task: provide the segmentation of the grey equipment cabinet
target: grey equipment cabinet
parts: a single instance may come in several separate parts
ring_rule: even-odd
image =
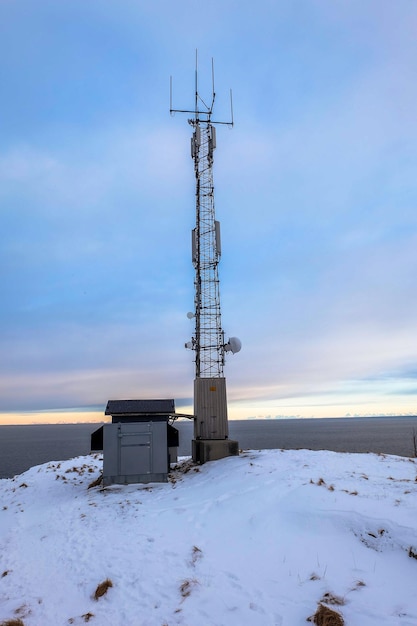
[[[135,483],[166,482],[169,469],[168,464],[167,431],[167,425],[165,421],[146,421],[142,422],[104,424],[103,432],[103,444],[104,448],[103,463],[103,484],[108,485],[116,483]]]

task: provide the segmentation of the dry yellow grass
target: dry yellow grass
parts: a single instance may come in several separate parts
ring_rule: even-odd
[[[101,473],[100,476],[89,484],[87,489],[93,488],[101,485],[103,477]]]
[[[344,626],[344,621],[342,616],[337,612],[322,604],[319,604],[315,614],[310,620],[311,621],[318,626]]]
[[[198,583],[199,582],[195,579],[191,579],[187,580],[184,580],[180,587],[180,592],[183,599],[189,597],[193,589]]]
[[[101,597],[105,595],[110,587],[114,586],[113,585],[112,581],[109,579],[107,579],[98,585],[94,594],[94,599],[97,600]]]
[[[345,604],[345,600],[341,597],[334,594],[330,592],[326,592],[321,599],[320,603],[323,603],[333,605],[337,605],[341,606]]]

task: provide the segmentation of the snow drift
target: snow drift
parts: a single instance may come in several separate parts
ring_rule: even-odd
[[[338,613],[346,626],[417,626],[417,465],[414,459],[382,455],[270,450],[252,451],[201,466],[184,459],[172,471],[169,484],[114,486],[104,489],[97,484],[102,465],[101,456],[93,455],[38,466],[15,478],[0,481],[0,622],[18,618],[26,626],[55,626],[90,623],[97,626],[297,626],[312,621],[319,604]]]

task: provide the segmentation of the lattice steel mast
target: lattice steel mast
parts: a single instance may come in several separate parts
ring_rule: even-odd
[[[216,131],[215,124],[233,125],[233,113],[231,93],[231,119],[227,122],[212,120],[215,99],[214,80],[214,69],[212,61],[212,93],[211,102],[208,106],[200,96],[198,88],[198,73],[196,56],[195,85],[195,103],[194,110],[172,109],[172,80],[171,84],[171,103],[170,112],[192,113],[193,117],[187,120],[193,129],[191,141],[191,155],[193,159],[196,184],[196,225],[192,232],[192,259],[195,270],[195,285],[194,312],[187,315],[190,319],[195,318],[195,334],[185,346],[195,351],[195,381],[194,385],[195,441],[208,440],[224,440],[228,438],[226,387],[223,374],[226,351],[239,352],[241,342],[236,338],[231,338],[226,344],[221,323],[221,315],[218,268],[221,253],[220,224],[215,218],[214,186],[213,179],[213,154],[216,147]],[[202,460],[200,452],[192,453],[196,460]],[[226,456],[231,453],[226,451],[215,458]]]
[[[193,263],[195,270],[195,335],[192,340],[196,355],[196,377],[223,377],[224,355],[224,333],[221,326],[221,318],[218,267],[221,252],[219,223],[215,219],[213,172],[213,152],[216,146],[216,137],[215,128],[210,122],[210,111],[206,122],[202,122],[198,117],[188,121],[194,128],[191,143],[196,182],[196,226],[192,234]]]

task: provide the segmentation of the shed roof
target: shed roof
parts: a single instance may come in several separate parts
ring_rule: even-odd
[[[133,400],[109,400],[106,407],[105,415],[119,415],[162,414],[168,415],[175,412],[175,403],[173,399],[162,399],[140,400],[137,399]]]

